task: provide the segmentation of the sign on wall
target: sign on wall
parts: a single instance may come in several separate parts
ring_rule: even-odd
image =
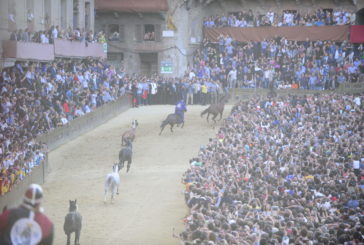
[[[173,66],[172,61],[161,61],[161,67],[160,65],[161,69],[161,74],[168,74],[173,73]]]
[[[103,43],[103,47],[104,53],[107,53],[107,43]]]

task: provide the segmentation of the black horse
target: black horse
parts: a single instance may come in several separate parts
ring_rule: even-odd
[[[161,127],[160,125],[161,130],[159,134],[160,136],[164,129],[168,124],[170,125],[170,129],[173,134],[173,128],[175,124],[177,125],[178,127],[180,124],[182,129],[184,125],[184,121],[182,121],[179,115],[175,113],[171,114],[169,114],[166,119],[162,122]]]
[[[82,218],[81,214],[77,211],[77,200],[73,201],[69,200],[69,213],[65,216],[65,220],[63,228],[64,228],[64,231],[67,236],[67,245],[70,245],[71,233],[75,232],[75,245],[79,245],[80,233],[82,226]]]
[[[130,166],[132,162],[132,153],[133,155],[132,148],[132,143],[129,139],[128,141],[127,139],[126,146],[122,148],[119,152],[119,172],[124,166],[124,162],[127,161],[127,172],[129,172]]]
[[[223,96],[218,103],[212,104],[206,109],[205,110],[201,112],[201,117],[207,113],[207,121],[208,123],[210,114],[214,115],[213,116],[212,119],[216,124],[216,118],[220,113],[220,117],[219,120],[221,120],[225,105],[229,98],[228,96]]]

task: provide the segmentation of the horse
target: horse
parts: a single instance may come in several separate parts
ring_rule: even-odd
[[[213,115],[212,119],[216,124],[216,118],[220,113],[220,117],[219,120],[223,119],[222,118],[222,115],[224,110],[225,104],[228,100],[228,98],[227,96],[223,96],[218,103],[211,104],[208,108],[201,112],[201,117],[207,113],[207,122],[209,122],[209,117],[211,113]]]
[[[136,133],[136,129],[138,126],[138,122],[137,120],[133,120],[132,123],[132,128],[124,132],[122,136],[122,143],[121,141],[122,147],[128,140],[132,142],[133,142],[135,138]]]
[[[133,156],[132,147],[132,143],[131,141],[127,141],[127,145],[124,147],[119,151],[119,164],[118,162],[119,172],[124,166],[124,162],[127,161],[127,172],[129,172],[130,166],[132,162],[132,154]]]
[[[75,245],[79,245],[80,233],[82,226],[82,218],[81,214],[77,211],[77,200],[71,201],[70,199],[69,204],[69,213],[65,216],[65,220],[63,228],[64,228],[64,231],[67,236],[67,245],[70,245],[71,233],[75,232]]]
[[[115,194],[118,194],[118,190],[120,182],[119,171],[119,169],[118,164],[114,164],[112,173],[109,173],[106,177],[104,188],[105,192],[104,193],[104,203],[106,203],[107,199],[107,192],[110,192],[111,196],[111,202],[112,204]]]
[[[168,123],[170,125],[170,129],[173,134],[173,128],[175,124],[178,126],[181,124],[181,128],[183,128],[184,124],[185,123],[181,120],[179,115],[175,113],[171,114],[170,113],[164,121],[162,121],[161,126],[160,125],[161,130],[159,134],[160,136],[166,125],[167,127]]]

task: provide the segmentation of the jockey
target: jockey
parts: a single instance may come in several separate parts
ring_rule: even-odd
[[[31,184],[26,191],[24,197],[23,202],[19,207],[6,210],[0,215],[0,244],[5,245],[14,245],[27,244],[34,245],[38,244],[49,245],[53,244],[54,229],[54,225],[42,211],[41,204],[43,193],[42,187],[36,184]]]
[[[184,123],[184,112],[188,111],[187,110],[184,100],[183,99],[179,101],[176,105],[175,110],[175,115],[176,113],[179,117],[179,121],[180,120],[177,124]]]

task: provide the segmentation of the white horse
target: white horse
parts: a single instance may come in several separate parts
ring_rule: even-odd
[[[114,164],[112,173],[110,173],[106,176],[105,185],[104,199],[104,203],[106,203],[107,199],[107,192],[110,192],[111,194],[111,204],[113,201],[115,193],[116,194],[118,194],[118,190],[120,182],[119,171],[119,169],[118,164]]]

